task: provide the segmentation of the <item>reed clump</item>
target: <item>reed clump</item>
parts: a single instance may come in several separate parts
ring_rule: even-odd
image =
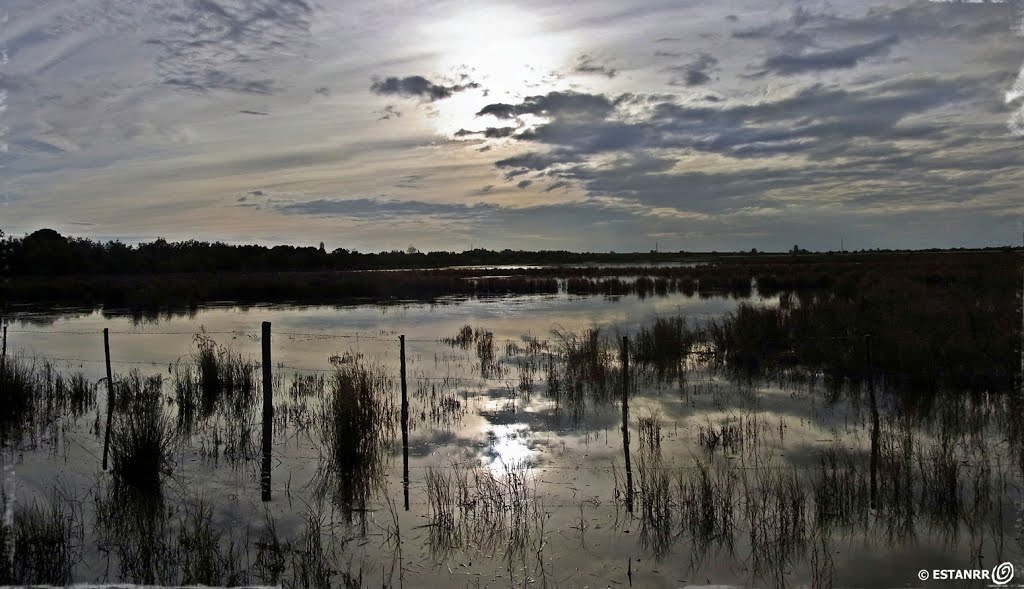
[[[495,355],[494,335],[492,331],[480,328],[474,328],[469,325],[464,325],[453,337],[441,338],[442,342],[453,347],[457,347],[467,350],[473,347],[478,361],[482,378],[488,378],[502,376],[502,366]]]
[[[651,324],[641,326],[632,339],[630,352],[637,369],[654,369],[658,380],[674,379],[685,373],[685,363],[694,345],[698,342],[700,334],[690,329],[685,318],[681,316],[659,317]]]
[[[384,447],[394,438],[397,419],[393,396],[394,382],[381,367],[367,366],[360,362],[335,364],[335,372],[331,375],[329,396],[322,406],[317,419],[321,440],[323,490],[328,492],[349,518],[355,512],[363,512],[374,488],[382,477],[385,465]]]
[[[121,382],[121,388],[127,407],[115,417],[111,432],[110,445],[112,472],[119,481],[140,489],[154,491],[159,489],[163,478],[173,470],[173,452],[177,437],[174,422],[165,414],[158,390],[151,387],[155,381],[151,379],[141,379],[137,374]]]

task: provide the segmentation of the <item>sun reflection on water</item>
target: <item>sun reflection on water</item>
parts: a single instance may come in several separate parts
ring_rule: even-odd
[[[525,424],[512,424],[508,425],[491,425],[485,433],[487,445],[481,456],[482,463],[496,473],[505,472],[506,468],[510,468],[525,464],[533,464],[538,454],[530,438],[530,427]]]

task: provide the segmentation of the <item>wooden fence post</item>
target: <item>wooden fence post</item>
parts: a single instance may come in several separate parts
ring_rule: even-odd
[[[877,406],[873,374],[873,365],[870,334],[865,334],[866,372],[871,418],[870,478],[870,504],[872,509],[877,508],[877,475],[879,455],[879,414]]]
[[[401,383],[401,420],[403,455],[403,475],[404,507],[406,511],[409,511],[409,460],[408,435],[409,407],[407,393],[406,360],[405,351],[405,336],[400,334],[400,361]]]
[[[6,360],[7,338],[7,327],[6,316],[1,320],[3,321],[2,330],[2,351],[0,351],[0,378],[1,380],[6,373]]]
[[[633,513],[633,485],[629,444],[629,431],[628,427],[629,417],[628,401],[629,393],[629,345],[628,336],[622,336],[622,426],[623,448],[625,461],[626,479],[626,506],[629,513]]]
[[[261,483],[261,500],[267,502],[271,500],[271,453],[273,414],[273,390],[271,356],[271,322],[263,321],[262,326],[262,354],[263,396],[262,448]]]
[[[103,333],[106,370],[108,411],[105,434],[104,447],[102,462],[102,467],[104,471],[107,469],[108,459],[108,453],[114,408],[114,389],[113,385],[109,343],[109,328],[104,328]]]

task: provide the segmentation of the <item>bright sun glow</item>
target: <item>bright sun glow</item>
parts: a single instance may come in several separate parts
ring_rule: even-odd
[[[434,104],[437,112],[433,123],[439,132],[451,136],[460,129],[476,129],[495,124],[493,120],[483,121],[474,116],[487,103],[514,100],[523,96],[545,93],[563,85],[554,74],[573,60],[575,44],[570,33],[549,31],[541,17],[514,7],[497,5],[470,8],[450,18],[430,26],[429,30],[439,49],[438,70],[449,77],[467,76],[465,80],[454,80],[460,83],[471,81],[481,84],[481,89],[463,92]]]

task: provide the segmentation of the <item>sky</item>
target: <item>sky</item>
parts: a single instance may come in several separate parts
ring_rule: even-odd
[[[564,249],[578,251],[705,251],[758,250],[960,247],[1020,244],[1024,223],[1024,2],[870,2],[859,0],[446,1],[216,0],[0,0],[0,230],[18,236],[46,226],[74,236],[135,242],[157,238],[342,247],[359,250]]]

